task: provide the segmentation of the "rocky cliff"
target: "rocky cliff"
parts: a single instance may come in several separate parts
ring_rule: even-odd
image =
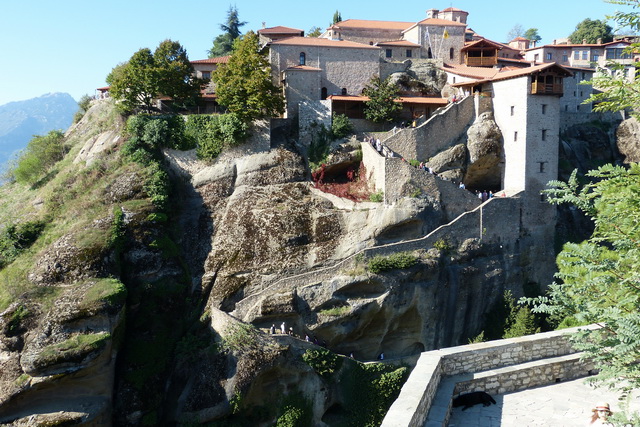
[[[295,148],[295,139],[270,140],[268,123],[256,124],[251,142],[207,164],[196,159],[194,153],[164,150],[161,164],[171,183],[170,207],[162,209],[152,202],[149,178],[159,172],[130,161],[120,152],[127,137],[110,101],[100,101],[66,134],[70,153],[50,177],[30,188],[14,184],[2,187],[2,224],[41,220],[45,229],[35,243],[0,271],[0,421],[17,425],[76,422],[93,425],[146,425],[220,422],[224,425],[272,425],[277,418],[304,419],[311,426],[378,423],[408,371],[393,365],[407,363],[421,351],[463,343],[483,330],[506,289],[518,297],[545,283],[535,283],[535,270],[554,267],[540,263],[539,251],[517,225],[518,200],[502,200],[511,208],[484,207],[447,224],[467,199],[446,195],[462,189],[434,177],[416,179],[416,171],[399,174],[420,187],[391,205],[371,202],[357,203],[318,191],[311,181],[306,159]],[[501,153],[488,117],[469,131],[479,148],[467,147],[474,160],[464,166],[476,178],[494,172]],[[268,328],[284,323],[295,335],[269,334]],[[494,236],[514,218],[516,224],[505,239]],[[361,363],[376,359],[382,352],[389,363]],[[476,226],[492,216],[497,225]]]

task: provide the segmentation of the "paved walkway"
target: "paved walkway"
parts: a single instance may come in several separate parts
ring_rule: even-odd
[[[498,404],[487,407],[476,405],[464,411],[460,408],[454,408],[449,423],[449,427],[540,427],[544,426],[555,427],[586,427],[590,420],[592,408],[599,402],[608,402],[613,412],[620,408],[620,404],[617,399],[617,394],[605,388],[594,389],[586,384],[584,378],[560,383],[502,395],[493,396]],[[640,392],[636,392],[630,406],[631,411],[640,411]]]

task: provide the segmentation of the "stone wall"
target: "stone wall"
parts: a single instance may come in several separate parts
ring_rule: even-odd
[[[338,95],[342,93],[342,88],[346,89],[347,94],[354,95],[360,95],[362,91],[370,81],[371,77],[379,74],[379,48],[374,46],[350,47],[330,47],[299,45],[273,44],[270,50],[270,61],[275,82],[280,85],[279,78],[283,71],[299,65],[301,52],[304,52],[306,57],[306,66],[320,70],[320,88],[325,87],[328,95]],[[316,83],[315,77],[310,77],[314,79],[308,83]]]
[[[298,109],[299,139],[299,143],[304,152],[308,148],[311,141],[313,130],[313,124],[321,124],[330,130],[332,116],[331,101],[327,100],[319,101],[306,101],[299,104]]]
[[[321,88],[321,74],[320,70],[303,70],[293,69],[284,72],[285,80],[285,92],[286,106],[285,117],[290,118],[296,117],[298,113],[298,106],[304,102],[313,102],[321,99],[320,86]]]
[[[573,328],[521,337],[460,346],[426,352],[422,353],[416,365],[402,389],[399,396],[390,408],[381,425],[383,427],[423,426],[438,390],[438,386],[448,377],[464,374],[472,374],[504,367],[519,365],[531,361],[539,361],[522,369],[513,368],[512,372],[505,372],[506,377],[500,377],[501,373],[486,373],[478,378],[477,386],[484,387],[493,382],[498,385],[494,392],[507,389],[500,389],[499,383],[511,380],[511,391],[529,388],[530,384],[539,385],[553,383],[558,378],[574,377],[587,374],[591,366],[580,362],[572,357],[559,357],[575,353],[569,342],[569,335],[579,328]],[[449,403],[454,393],[472,390],[473,386],[467,383],[474,381],[472,376],[454,382]]]
[[[362,159],[366,172],[367,182],[372,183],[376,191],[383,191],[386,195],[386,158],[380,155],[370,143],[364,142],[361,143],[362,155]]]
[[[444,149],[452,145],[460,138],[466,136],[465,131],[475,118],[475,107],[473,97],[468,97],[460,101],[439,109],[423,124],[415,128],[407,128],[388,133],[386,138],[382,142],[405,159],[415,159],[421,161],[425,161]]]

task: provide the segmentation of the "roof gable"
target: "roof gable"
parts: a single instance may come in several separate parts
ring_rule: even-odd
[[[412,22],[383,21],[369,20],[347,19],[349,20],[342,21],[332,25],[328,28],[335,29],[365,29],[388,30],[401,31],[407,29],[416,23]]]
[[[260,34],[302,34],[304,30],[301,30],[293,28],[281,26],[275,26],[277,27],[264,28],[257,31]]]
[[[300,46],[320,47],[343,48],[375,49],[380,49],[379,47],[345,40],[335,40],[323,38],[309,37],[291,37],[284,39],[275,41],[271,43],[271,46],[285,45]]]

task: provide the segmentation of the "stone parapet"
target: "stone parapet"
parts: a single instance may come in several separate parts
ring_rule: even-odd
[[[452,397],[461,393],[480,390],[499,394],[552,383],[559,380],[576,378],[588,375],[593,368],[592,363],[583,361],[570,344],[569,336],[580,328],[573,328],[521,337],[447,348],[422,353],[413,371],[381,424],[382,427],[430,426],[446,426],[450,414]],[[588,326],[581,329],[598,327]]]

